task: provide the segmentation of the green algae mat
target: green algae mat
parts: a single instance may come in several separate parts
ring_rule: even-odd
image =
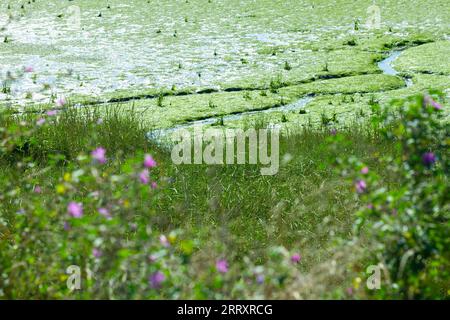
[[[118,104],[123,110],[138,112],[151,128],[160,129],[202,122],[211,125],[239,126],[246,121],[263,117],[270,122],[293,128],[310,123],[338,123],[364,116],[374,101],[384,101],[432,89],[450,93],[450,1],[389,1],[261,0],[178,0],[146,1],[35,0],[31,1],[0,1],[0,73],[3,80],[0,101],[1,108],[16,108],[21,112],[54,105],[53,100],[62,96],[80,106],[98,105],[105,109]],[[33,71],[17,76],[24,67],[32,67]]]

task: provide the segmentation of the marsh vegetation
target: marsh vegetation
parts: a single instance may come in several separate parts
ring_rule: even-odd
[[[369,0],[346,1],[272,0],[244,1],[239,0],[101,1],[32,1],[24,2],[0,1],[0,298],[74,298],[85,299],[120,298],[219,299],[240,298],[309,299],[420,298],[447,299],[449,294],[448,107],[450,81],[449,1],[384,1],[378,5]],[[165,138],[178,129],[191,129],[196,125],[221,129],[242,128],[280,128],[280,170],[275,176],[261,176],[259,165],[173,165]],[[368,265],[383,268],[382,289],[370,290],[366,285]],[[68,266],[79,266],[82,271],[82,290],[70,290]]]

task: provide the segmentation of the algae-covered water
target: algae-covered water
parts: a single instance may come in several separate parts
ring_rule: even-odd
[[[0,0],[0,65],[1,79],[18,78],[14,81],[4,81],[0,99],[2,106],[25,110],[50,103],[59,95],[82,105],[100,104],[105,108],[119,103],[123,109],[139,112],[152,128],[159,129],[201,122],[214,125],[219,118],[225,126],[240,126],[243,118],[250,119],[263,115],[271,122],[293,127],[307,123],[324,122],[336,123],[363,114],[371,101],[384,101],[433,88],[450,92],[450,3],[444,0],[420,1],[402,0],[375,1],[275,0],[172,0],[154,1],[138,0],[122,1],[58,0],[10,1]],[[35,70],[19,78],[20,69],[31,66]],[[306,104],[300,103],[305,97],[309,97]]]

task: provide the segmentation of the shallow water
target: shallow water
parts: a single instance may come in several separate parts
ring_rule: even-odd
[[[0,42],[0,74],[32,64],[38,76],[34,81],[29,74],[11,87],[16,101],[47,101],[52,94],[100,96],[119,90],[137,90],[149,88],[225,87],[241,85],[250,86],[260,85],[279,75],[289,80],[306,77],[321,71],[328,61],[332,72],[333,63],[348,71],[369,71],[357,66],[345,57],[362,55],[359,48],[342,45],[347,37],[372,37],[379,31],[362,28],[357,32],[353,29],[354,19],[367,20],[367,8],[372,5],[372,0],[340,1],[287,0],[282,1],[262,0],[255,1],[233,0],[206,2],[202,0],[181,1],[173,0],[150,1],[132,0],[125,2],[118,0],[109,0],[110,9],[102,2],[86,0],[70,1],[49,0],[32,2],[20,10],[20,3],[12,3],[10,11],[5,0],[0,3],[0,17],[2,22],[9,12],[18,18],[7,27],[8,43]],[[446,21],[445,6],[446,1],[412,1],[398,5],[396,0],[383,2],[383,27],[394,26],[393,38],[407,35],[412,26],[418,29],[445,29],[445,22],[430,24],[430,21]],[[80,9],[80,25],[74,23],[74,6]],[[282,69],[286,60],[293,67],[291,73]],[[336,55],[330,49],[347,49],[344,55]],[[43,91],[43,85],[49,85],[51,89]],[[32,99],[23,98],[31,93]]]
[[[160,129],[154,130],[148,133],[148,138],[154,141],[161,142],[166,141],[168,138],[170,141],[170,135],[179,130],[184,129],[191,129],[195,127],[200,127],[217,124],[222,121],[225,125],[229,121],[236,121],[244,119],[247,116],[258,114],[266,114],[276,112],[287,112],[298,111],[305,108],[308,103],[313,100],[313,96],[307,96],[301,98],[294,102],[286,105],[260,110],[250,111],[227,115],[219,117],[213,117],[205,119],[198,120],[186,123],[169,128]]]
[[[208,12],[202,12],[197,3],[175,3],[171,1],[160,1],[147,4],[135,0],[124,4],[119,1],[109,1],[112,9],[108,10],[101,5],[84,1],[64,4],[53,0],[44,5],[29,4],[25,10],[25,16],[8,25],[8,33],[11,43],[1,45],[0,65],[2,70],[13,70],[19,67],[31,65],[40,76],[34,81],[28,76],[13,85],[12,90],[16,96],[22,97],[28,92],[34,93],[32,101],[43,101],[53,93],[68,95],[81,94],[97,96],[120,89],[187,87],[211,87],[279,69],[279,61],[268,55],[260,55],[257,51],[265,45],[274,46],[280,45],[293,46],[310,38],[308,33],[296,32],[287,33],[284,26],[280,24],[278,29],[266,28],[262,19],[243,15],[239,20],[231,14],[246,11],[254,6],[250,3],[241,3],[241,10],[233,6],[233,0],[223,4],[210,4]],[[80,26],[70,25],[71,5],[80,5]],[[260,4],[264,14],[277,13],[265,4]],[[220,16],[222,9],[231,10],[230,16]],[[39,92],[44,85],[51,85],[51,90]],[[61,12],[62,18],[55,17]]]
[[[217,124],[221,121],[225,124],[229,121],[238,121],[249,115],[264,114],[283,111],[281,112],[297,111],[304,108],[313,98],[310,96],[306,96],[292,103],[278,107],[261,110],[250,111],[227,115],[220,117],[213,117],[194,121],[168,128],[154,130],[148,133],[148,137],[153,140],[161,142],[168,139],[169,135],[179,130],[192,128],[196,126],[205,126]],[[393,51],[384,59],[377,64],[384,74],[393,76],[397,76],[399,72],[393,68],[392,63],[401,55],[402,51]],[[407,87],[413,86],[412,80],[408,78],[403,78]],[[264,36],[263,41],[267,40],[263,34],[259,36]]]
[[[392,65],[395,60],[402,54],[402,51],[393,51],[389,56],[378,63],[378,67],[382,70],[383,73],[388,75],[397,76],[399,75],[399,73]],[[410,87],[414,84],[413,83],[412,79],[406,77],[402,77],[405,82],[406,87]]]
[[[389,56],[378,63],[378,67],[382,70],[384,74],[396,76],[394,75],[398,75],[398,71],[397,71],[392,67],[392,63],[399,57],[402,52],[400,51],[393,51]]]
[[[11,41],[7,43],[0,41],[0,78],[9,70],[16,70],[29,65],[34,66],[36,78],[30,73],[11,87],[12,95],[0,93],[0,106],[8,98],[13,106],[34,102],[49,102],[51,96],[62,95],[72,97],[74,102],[130,101],[121,106],[131,109],[135,102],[144,110],[151,109],[152,115],[145,114],[146,120],[154,128],[175,127],[153,131],[150,136],[165,136],[171,131],[196,125],[213,125],[222,119],[217,114],[226,114],[222,120],[231,126],[247,116],[269,113],[271,118],[281,118],[276,112],[287,112],[299,110],[311,101],[306,98],[278,108],[262,109],[312,93],[318,94],[308,113],[318,115],[318,95],[385,92],[404,88],[397,77],[404,74],[416,78],[406,67],[413,64],[418,68],[428,64],[428,53],[410,54],[406,60],[394,44],[407,40],[405,46],[412,45],[422,31],[435,41],[448,34],[447,15],[443,9],[449,1],[441,0],[399,2],[395,0],[384,1],[382,7],[382,23],[379,29],[366,28],[367,8],[373,4],[372,0],[343,1],[291,0],[225,0],[221,1],[189,0],[131,1],[109,0],[110,9],[103,3],[89,0],[65,1],[50,0],[26,5],[23,11],[19,5],[13,5],[11,11],[22,16],[8,26],[7,34]],[[147,99],[159,95],[163,90],[170,95],[181,92],[206,92],[212,88],[217,91],[235,91],[236,95],[191,95],[192,99],[167,99],[163,109],[155,106],[156,99]],[[242,99],[242,95],[262,89],[267,89],[274,80],[289,84],[293,88],[270,97],[252,96],[251,100]],[[348,101],[340,103],[333,100],[319,106],[330,112],[341,112]],[[72,18],[68,10],[73,5],[79,6],[81,18],[79,28],[67,22]],[[393,76],[379,79],[352,76],[379,73],[380,68],[384,74]],[[387,47],[395,50],[384,60],[376,63]],[[3,12],[7,12],[6,3],[0,1],[0,22]],[[310,86],[295,88],[295,84],[305,83],[317,79]],[[342,78],[343,82],[333,81],[321,83],[321,79]],[[206,118],[209,114],[212,118],[180,124],[191,119]],[[402,78],[408,87],[413,84],[411,78]],[[216,109],[207,107],[210,101],[219,105]],[[361,21],[359,30],[354,29],[355,20]],[[439,64],[431,70],[441,70]],[[445,50],[441,50],[441,55],[445,57]],[[287,117],[295,118],[292,112]]]

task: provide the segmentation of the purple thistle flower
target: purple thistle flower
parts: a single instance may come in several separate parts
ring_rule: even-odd
[[[165,235],[161,235],[159,238],[161,245],[163,245],[165,247],[169,247],[170,245],[169,241]]]
[[[91,152],[91,154],[92,158],[98,162],[98,163],[102,164],[106,163],[106,151],[104,148],[100,147]]]
[[[227,273],[228,271],[228,264],[226,260],[225,259],[221,259],[216,262],[216,268],[219,273]]]
[[[39,126],[43,125],[46,121],[44,118],[39,118],[36,122],[37,125]]]
[[[358,180],[355,185],[355,186],[357,193],[361,193],[365,192],[365,191],[367,187],[367,185],[365,181],[363,180]]]
[[[438,103],[433,100],[431,100],[431,105],[437,110],[441,110],[443,107]]]
[[[149,173],[148,169],[144,169],[139,175],[139,179],[142,184],[148,184],[150,181]]]
[[[144,158],[144,167],[149,168],[151,168],[156,167],[157,163],[156,162],[151,155],[147,154],[146,154]]]
[[[54,116],[59,112],[56,110],[51,110],[46,113],[48,116]]]
[[[34,72],[34,68],[31,66],[27,66],[24,68],[24,72],[27,73],[29,73]]]
[[[433,100],[430,96],[426,96],[424,99],[425,106],[426,105],[431,105],[434,109],[439,110],[441,110],[443,108],[440,104]]]
[[[99,208],[98,211],[98,213],[108,219],[111,219],[111,215],[108,209],[104,208]]]
[[[101,250],[100,250],[96,248],[95,247],[92,251],[92,255],[96,258],[98,258],[102,256],[102,254]]]
[[[259,273],[256,277],[256,282],[259,284],[263,284],[265,279],[264,275],[260,274]]]
[[[158,271],[151,275],[149,279],[150,285],[151,287],[155,289],[160,288],[162,283],[165,279],[165,275],[162,272]]]
[[[368,167],[366,166],[364,167],[359,171],[363,174],[367,174],[369,171]]]
[[[299,263],[301,260],[301,255],[296,253],[297,254],[293,254],[291,257],[291,262],[295,263]]]
[[[56,101],[56,103],[55,101],[57,107],[61,107],[65,105],[66,103],[66,101],[64,97],[59,97]]]
[[[436,162],[436,157],[434,153],[430,152],[423,153],[422,160],[425,166],[430,167]]]
[[[64,223],[64,227],[63,225],[65,231],[69,231],[71,228],[71,227],[69,222],[65,221]]]
[[[83,215],[83,208],[81,203],[71,202],[68,205],[67,210],[70,215],[75,218],[81,218]]]

